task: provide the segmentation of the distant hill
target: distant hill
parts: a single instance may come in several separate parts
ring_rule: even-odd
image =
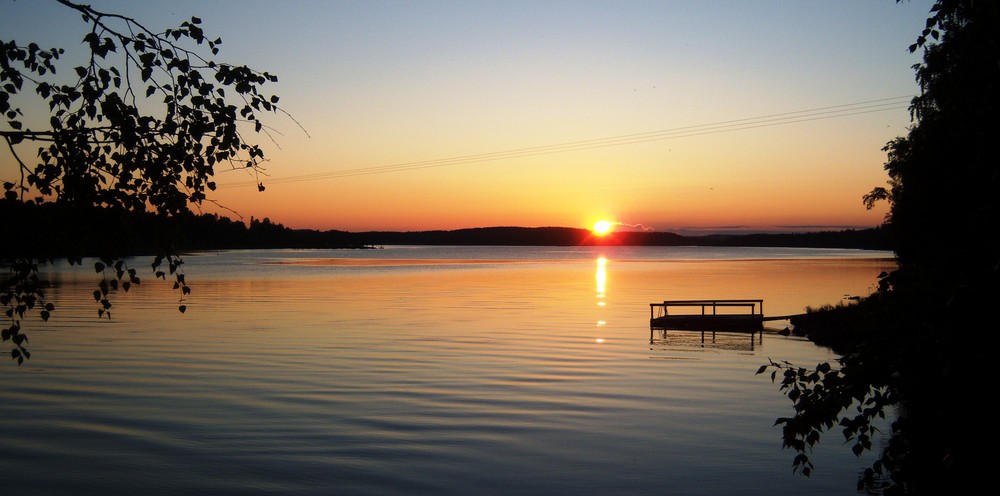
[[[76,208],[57,204],[26,204],[9,200],[0,200],[0,218],[5,220],[5,239],[0,245],[0,261],[26,256],[37,257],[93,256],[104,252],[110,246],[123,246],[128,253],[114,255],[152,253],[165,246],[177,251],[192,250],[261,248],[368,248],[380,245],[465,245],[560,246],[622,245],[627,246],[752,246],[875,249],[890,249],[887,230],[883,228],[792,234],[757,234],[684,236],[667,232],[614,232],[604,236],[597,236],[587,229],[560,227],[494,227],[406,232],[357,232],[292,229],[266,219],[252,219],[248,224],[215,215],[188,215],[166,218],[152,214]]]
[[[701,236],[687,236],[666,232],[614,232],[604,236],[597,236],[585,229],[558,227],[487,227],[444,231],[390,232],[364,232],[356,233],[333,231],[324,234],[330,238],[347,243],[376,245],[495,245],[548,246],[588,246],[592,245],[653,246],[727,246],[844,248],[890,250],[887,230],[883,228],[806,233],[709,235]]]

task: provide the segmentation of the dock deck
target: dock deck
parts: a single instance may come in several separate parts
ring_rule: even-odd
[[[744,332],[755,333],[763,330],[763,299],[740,299],[738,300],[672,300],[650,304],[650,328],[664,330],[671,329],[682,330]]]

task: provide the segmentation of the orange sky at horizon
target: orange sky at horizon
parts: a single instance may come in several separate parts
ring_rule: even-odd
[[[231,217],[265,218],[292,228],[356,231],[409,231],[501,226],[589,228],[603,218],[620,224],[616,227],[685,233],[811,231],[874,227],[883,221],[887,206],[866,210],[860,198],[874,187],[886,185],[884,145],[911,125],[907,104],[917,90],[912,67],[921,57],[905,50],[922,28],[931,1],[759,3],[562,1],[458,2],[218,1],[177,0],[141,5],[122,0],[92,0],[95,9],[134,16],[148,26],[171,27],[196,14],[207,34],[225,40],[219,57],[279,75],[273,89],[290,115],[267,116],[274,138],[246,133],[267,153],[265,192],[257,192],[255,178],[238,171],[216,170],[219,188],[201,210]],[[76,15],[54,2],[10,2],[0,5],[0,32],[5,37],[52,46],[76,47],[87,29]],[[8,150],[0,150],[0,179],[17,178]]]
[[[498,226],[540,227],[544,226],[589,227],[601,219],[659,231],[692,232],[744,231],[808,231],[877,226],[887,213],[884,204],[868,212],[860,197],[885,181],[882,146],[895,135],[878,128],[870,136],[855,132],[850,142],[827,139],[839,130],[830,122],[800,123],[793,138],[778,126],[604,148],[387,173],[287,182],[262,178],[266,191],[260,194],[244,175],[242,185],[226,186],[226,173],[220,176],[221,187],[213,197],[223,205],[245,205],[250,197],[254,208],[249,215],[238,206],[234,209],[245,217],[268,217],[289,227],[354,231],[383,230],[405,231]],[[382,160],[364,163],[361,167],[410,162],[405,155],[386,152]],[[429,153],[417,160],[436,160]]]

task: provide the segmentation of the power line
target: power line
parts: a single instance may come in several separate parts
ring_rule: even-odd
[[[908,108],[911,95],[902,96],[753,117],[646,132],[538,146],[420,161],[409,162],[283,177],[273,177],[267,180],[268,184],[280,184],[415,170],[536,156],[682,138],[828,119]],[[225,184],[219,187],[257,186],[257,181],[244,181]]]

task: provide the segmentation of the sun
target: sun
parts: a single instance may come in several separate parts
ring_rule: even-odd
[[[600,220],[595,222],[592,228],[592,232],[599,236],[603,236],[608,234],[613,230],[614,223],[606,220]]]

